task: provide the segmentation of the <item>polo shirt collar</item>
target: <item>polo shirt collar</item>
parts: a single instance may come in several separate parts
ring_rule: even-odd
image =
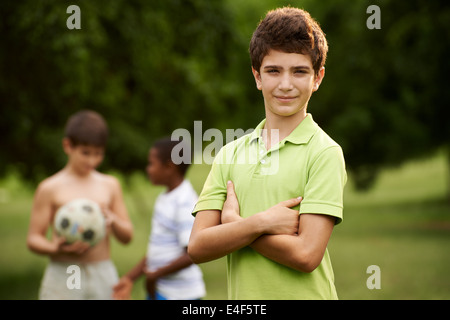
[[[311,138],[317,130],[318,126],[314,121],[312,115],[308,112],[307,115],[302,121],[282,142],[283,144],[287,141],[296,144],[304,144],[308,143]],[[251,134],[250,141],[252,141],[261,137],[261,131],[264,127],[266,119],[262,120]]]
[[[264,127],[266,120],[267,119],[263,119],[257,126],[253,131],[250,136],[250,142],[254,141],[255,139],[259,139],[261,136],[261,131]]]

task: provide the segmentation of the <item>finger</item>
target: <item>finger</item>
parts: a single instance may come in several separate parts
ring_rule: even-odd
[[[304,199],[301,197],[297,197],[299,198],[294,198],[280,202],[279,205],[284,206],[288,208],[290,208],[299,204]]]
[[[58,247],[59,246],[63,245],[66,241],[66,238],[64,237],[59,237],[57,240]]]
[[[230,197],[235,197],[235,194],[234,185],[232,181],[228,181],[227,184],[227,198]]]
[[[71,248],[76,249],[83,248],[85,244],[86,243],[81,240],[77,240],[71,244],[70,245]]]
[[[87,250],[90,246],[90,244],[86,242],[84,242],[80,240],[78,240],[73,244],[74,246],[75,251],[79,254],[80,254]]]
[[[117,293],[113,293],[113,299],[118,300],[125,300],[126,298],[125,294],[121,293],[123,292],[119,292]]]
[[[110,215],[110,210],[105,206],[101,208],[101,211],[104,216],[104,217],[108,218]]]

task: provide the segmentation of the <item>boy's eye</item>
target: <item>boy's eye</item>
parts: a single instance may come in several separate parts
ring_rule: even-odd
[[[277,73],[280,72],[276,69],[269,69],[268,68],[267,73]]]

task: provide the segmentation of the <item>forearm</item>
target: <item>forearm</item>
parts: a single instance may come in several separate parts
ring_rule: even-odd
[[[134,282],[135,281],[142,275],[144,274],[146,263],[146,257],[145,257],[141,259],[141,261],[132,268],[125,276],[127,277]]]
[[[193,263],[186,251],[185,253],[178,258],[174,260],[169,264],[153,271],[155,274],[157,278],[169,275],[176,272],[181,270],[189,266]]]
[[[265,234],[254,240],[249,246],[253,249],[267,258],[291,268],[301,271],[305,271],[307,268],[306,264],[303,260],[304,255],[300,254],[302,247],[301,239],[298,235],[273,235]],[[234,216],[232,222],[246,220],[239,216]]]
[[[302,247],[301,241],[298,234],[293,235],[283,234],[264,234],[253,241],[249,246],[259,253],[272,260],[296,270],[305,271],[307,268],[306,264],[300,258],[304,258],[304,254],[298,254]],[[249,218],[243,218],[237,215],[228,215],[225,223],[241,221]]]
[[[220,212],[208,212],[204,211],[197,214],[197,219],[207,219],[206,226],[196,227],[195,223],[192,234],[189,242],[188,251],[190,257],[194,263],[202,263],[217,259],[248,245],[258,238],[262,233],[258,220],[256,216],[224,224],[220,224]]]
[[[112,222],[111,226],[113,233],[118,240],[122,243],[126,244],[130,242],[132,238],[133,230],[132,222],[116,217]]]
[[[300,214],[300,220],[298,234],[294,235],[265,235],[259,238],[251,244],[251,247],[259,253],[272,260],[299,271],[306,272],[312,272],[321,262],[334,226],[335,218],[330,216],[318,214]]]
[[[305,272],[310,272],[314,270],[316,266],[310,253],[308,253],[308,248],[301,237],[297,235],[263,235],[250,244],[250,247],[267,258],[298,271]]]
[[[27,245],[29,249],[33,252],[40,254],[47,255],[51,255],[56,253],[57,249],[57,244],[48,240],[47,238],[39,234],[32,234],[27,237]]]

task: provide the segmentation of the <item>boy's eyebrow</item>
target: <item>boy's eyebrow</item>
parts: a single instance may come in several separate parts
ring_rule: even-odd
[[[300,65],[302,66],[296,66],[291,68],[294,69],[306,69],[310,70],[312,68],[306,65]]]
[[[305,69],[310,70],[311,68],[309,66],[305,65],[301,65],[297,66],[290,67],[292,68],[290,69],[297,69],[295,70],[301,69]],[[283,69],[283,67],[282,66],[272,65],[267,65],[269,66],[264,66],[264,69]]]

